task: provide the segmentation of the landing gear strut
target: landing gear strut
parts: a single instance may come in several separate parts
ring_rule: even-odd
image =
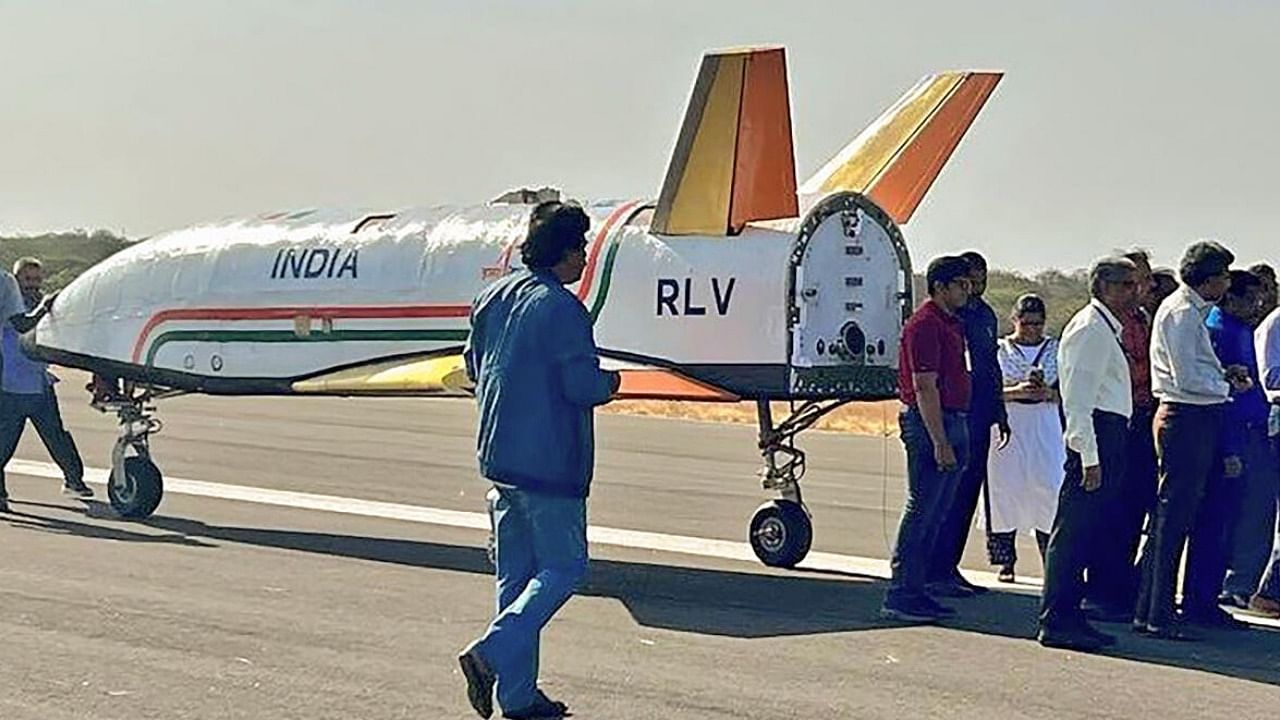
[[[772,410],[767,400],[757,400],[760,435],[758,444],[765,463],[760,473],[763,489],[776,491],[781,497],[763,504],[755,511],[750,524],[749,541],[757,557],[767,566],[792,568],[803,560],[810,550],[813,533],[810,515],[804,504],[799,483],[805,473],[805,452],[794,445],[795,437],[827,414],[851,400],[805,401],[777,426],[773,425]]]
[[[162,422],[153,416],[156,408],[151,403],[158,398],[182,393],[175,391],[155,393],[149,389],[137,393],[131,385],[126,384],[124,393],[96,394],[91,406],[104,413],[114,412],[119,420],[120,433],[112,451],[111,471],[107,486],[107,493],[111,505],[122,518],[147,518],[159,507],[163,495],[163,481],[161,472],[150,458],[149,437],[163,428]]]

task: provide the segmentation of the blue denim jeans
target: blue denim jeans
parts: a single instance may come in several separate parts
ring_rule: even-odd
[[[1276,527],[1277,499],[1280,494],[1280,472],[1271,442],[1266,436],[1266,426],[1245,428],[1239,431],[1245,434],[1246,444],[1243,460],[1243,473],[1236,481],[1234,502],[1231,509],[1235,510],[1234,523],[1228,527],[1228,565],[1222,589],[1226,593],[1248,596],[1257,591],[1268,562]]]
[[[495,487],[496,493],[490,493],[490,512],[494,533],[496,574],[497,614],[484,634],[472,646],[497,675],[497,700],[504,712],[518,711],[535,702],[539,664],[539,640],[541,630],[573,593],[586,573],[588,561],[586,533],[586,499],[561,497],[503,487]]]
[[[891,562],[892,576],[885,603],[908,602],[923,596],[941,524],[954,498],[959,479],[968,461],[969,447],[967,420],[963,413],[946,411],[943,415],[944,432],[955,453],[958,465],[955,469],[944,472],[939,469],[934,457],[933,443],[917,408],[909,407],[899,417],[900,433],[907,455],[907,497],[898,531],[896,545]]]

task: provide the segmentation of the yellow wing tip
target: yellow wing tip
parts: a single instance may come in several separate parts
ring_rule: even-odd
[[[293,391],[302,394],[439,394],[462,395],[471,393],[472,385],[466,375],[465,365],[460,354],[423,359],[387,361],[331,373],[293,383],[291,387]]]

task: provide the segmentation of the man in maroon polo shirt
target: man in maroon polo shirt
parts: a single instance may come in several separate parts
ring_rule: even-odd
[[[969,263],[959,256],[942,256],[931,262],[925,275],[930,298],[915,313],[904,327],[899,356],[899,384],[901,400],[906,406],[899,418],[901,438],[907,453],[908,492],[891,564],[893,576],[879,615],[885,619],[916,623],[933,622],[954,613],[926,594],[927,577],[942,518],[953,499],[958,479],[968,459],[968,433],[965,415],[970,403],[970,377],[966,362],[963,326],[955,312],[967,302],[969,293]]]

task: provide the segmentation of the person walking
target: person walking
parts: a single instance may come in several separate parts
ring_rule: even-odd
[[[63,424],[54,385],[57,380],[49,371],[47,363],[31,359],[21,350],[19,333],[10,321],[0,331],[0,357],[4,358],[0,378],[0,488],[4,487],[4,467],[12,458],[29,419],[50,455],[64,475],[63,493],[81,498],[92,498],[94,493],[83,480],[84,466],[74,440]],[[23,257],[14,264],[13,272],[27,312],[33,311],[43,304],[43,265],[37,258]]]
[[[568,713],[566,704],[549,699],[537,686],[541,629],[570,597],[587,571],[586,506],[594,465],[593,408],[610,400],[621,385],[619,373],[601,370],[590,317],[582,303],[564,287],[580,280],[584,267],[588,217],[578,205],[547,202],[535,207],[521,252],[526,268],[500,279],[482,291],[472,306],[470,334],[464,352],[467,374],[475,384],[479,408],[478,457],[481,474],[494,486],[490,506],[496,570],[497,613],[482,636],[466,647],[459,658],[470,704],[483,719],[492,715],[494,691],[505,718],[558,718]]]

